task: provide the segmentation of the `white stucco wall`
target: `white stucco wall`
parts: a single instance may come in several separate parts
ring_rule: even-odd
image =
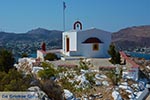
[[[41,50],[37,50],[37,58],[40,58],[41,61],[44,61],[44,57],[47,55],[43,53],[42,54]]]
[[[94,29],[96,28],[84,31],[79,31],[77,34],[77,39],[78,39],[77,43],[77,47],[78,53],[79,51],[81,55],[83,50],[84,51],[88,50],[86,47],[85,49],[80,47],[82,47],[82,42],[83,42],[87,39],[91,37],[95,37],[99,39],[103,42],[105,43],[103,43],[103,47],[102,51],[103,49],[103,54],[102,54],[98,57],[109,57],[108,52],[107,52],[109,48],[109,46],[111,42],[111,33],[99,30],[100,29]]]
[[[83,49],[82,47],[83,51],[82,49],[82,56],[89,57],[104,57],[103,52],[103,44],[98,44],[99,46],[99,50],[95,51],[94,49],[93,51],[93,44],[89,43],[91,44],[82,44]]]
[[[73,31],[63,32],[63,38],[62,36],[63,44],[63,53],[68,56],[78,56],[93,57],[109,57],[108,52],[107,52],[109,48],[109,46],[111,42],[111,33],[104,31],[94,28],[95,29],[91,29],[83,31],[75,31],[75,30]],[[98,47],[100,47],[100,51],[93,51],[92,49],[92,45],[90,44],[85,44],[81,43],[83,42],[87,39],[91,37],[95,37],[99,39],[103,42],[104,42],[102,46],[102,44]],[[70,41],[70,47],[69,45],[70,49],[68,50],[71,52],[65,52],[66,50],[66,39],[65,41],[66,36],[69,37]]]
[[[66,52],[66,44],[65,46],[66,42],[66,37],[68,37],[70,42],[69,45],[69,51],[77,51],[77,40],[76,36],[77,38],[76,31],[70,31],[68,32],[63,32],[62,39],[63,37],[63,45],[62,43],[63,47],[63,53],[69,56],[70,56],[70,53]]]

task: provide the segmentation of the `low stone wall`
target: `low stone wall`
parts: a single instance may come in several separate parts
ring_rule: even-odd
[[[117,68],[113,66],[99,66],[99,70],[102,71],[106,71],[115,70]]]
[[[149,90],[146,88],[143,92],[139,97],[137,100],[145,100],[149,94]]]

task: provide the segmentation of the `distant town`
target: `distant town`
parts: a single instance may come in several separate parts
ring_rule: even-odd
[[[16,41],[18,42],[15,41],[13,42],[8,43],[4,46],[0,48],[5,48],[12,51],[15,57],[21,57],[22,54],[25,53],[29,55],[31,58],[32,54],[35,55],[36,55],[36,50],[40,49],[40,45],[42,44],[42,41],[34,41],[36,42],[28,41],[29,42],[25,41]],[[53,44],[51,46],[51,42],[47,40],[44,41],[47,43],[47,49],[49,50],[53,49],[57,49],[61,47],[56,45],[55,47]]]

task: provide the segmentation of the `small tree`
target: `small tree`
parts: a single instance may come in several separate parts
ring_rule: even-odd
[[[116,54],[115,46],[112,44],[109,46],[109,48],[108,52],[111,57],[111,58],[110,62],[114,64],[115,64]]]
[[[114,44],[111,44],[109,48],[108,52],[111,57],[110,63],[111,62],[113,64],[120,64],[121,63],[121,59],[120,54],[116,49]]]
[[[116,54],[116,64],[121,64],[121,60],[120,53],[118,51]]]
[[[12,52],[11,52],[7,50],[4,49],[0,50],[0,71],[3,71],[8,72],[9,70],[9,69],[13,68],[14,62],[15,60],[13,56]]]
[[[28,54],[26,53],[22,53],[21,56],[21,58],[26,57],[28,57]]]

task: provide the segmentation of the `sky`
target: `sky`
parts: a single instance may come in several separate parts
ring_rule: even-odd
[[[0,0],[0,31],[11,32],[21,33],[29,31],[29,30],[39,28],[39,27],[44,28],[51,30],[63,30],[63,1],[64,1],[66,5],[65,14],[65,24],[66,30],[71,30],[73,27],[73,23],[78,20],[82,22],[84,31],[85,30],[93,27],[101,29],[106,31],[113,32],[119,31],[120,29],[128,27],[144,25],[150,25],[150,0]]]

